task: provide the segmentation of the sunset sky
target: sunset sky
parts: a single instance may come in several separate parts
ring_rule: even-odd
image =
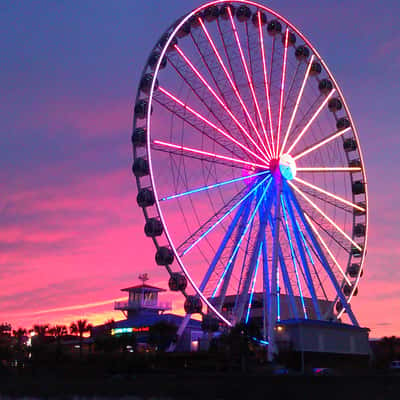
[[[0,194],[0,321],[29,328],[35,323],[68,323],[79,318],[86,318],[93,323],[100,323],[110,318],[120,319],[123,315],[113,311],[113,301],[124,297],[121,288],[138,283],[138,273],[147,272],[153,285],[167,286],[167,273],[154,263],[154,246],[143,234],[144,217],[136,204],[136,187],[131,171],[132,152],[130,140],[134,101],[141,72],[150,50],[166,28],[180,16],[200,5],[201,1],[187,0],[51,1],[2,1],[0,5]],[[358,128],[366,164],[370,201],[370,230],[368,254],[359,293],[352,304],[360,324],[371,329],[371,337],[400,334],[400,243],[399,222],[400,190],[397,169],[400,146],[400,28],[398,22],[400,7],[398,0],[339,0],[332,2],[309,0],[273,0],[261,2],[287,18],[306,34],[324,58],[343,90]],[[181,298],[176,297],[175,308],[182,307]]]

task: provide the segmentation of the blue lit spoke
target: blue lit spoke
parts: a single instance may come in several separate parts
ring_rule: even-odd
[[[306,251],[310,259],[311,263],[315,266],[315,264],[311,253],[309,248],[307,244],[303,233],[301,229],[300,230],[300,225],[299,225],[297,220],[296,219],[296,224],[301,236],[301,237],[306,249]]]
[[[277,320],[279,323],[280,319],[280,277],[279,268],[276,268],[276,282],[275,280],[276,287],[276,291],[277,311]],[[274,220],[273,220],[272,216],[269,216],[269,220],[273,236],[275,237],[274,233],[276,228],[274,224]],[[272,265],[271,272],[271,291],[272,289],[272,285],[274,285],[274,281],[275,279],[272,273],[273,269]],[[276,202],[275,205],[276,207]]]
[[[236,255],[240,248],[242,242],[257,212],[257,211],[261,204],[267,192],[272,181],[271,179],[268,183],[256,205],[254,210],[247,224],[245,229],[234,250],[234,251],[231,256],[223,273],[220,278],[216,287],[212,295],[212,298],[214,298],[220,286]]]
[[[331,281],[331,282],[353,325],[359,326],[356,318],[346,298],[343,293],[334,273],[332,271],[324,253],[309,224],[297,199],[295,195],[291,189],[287,191],[290,197],[289,203],[292,202],[309,237],[317,253],[322,265],[323,266]]]
[[[298,289],[299,289],[300,296],[305,319],[308,319],[303,295],[297,267],[297,264],[294,251],[293,244],[291,236],[287,217],[286,210],[285,202],[282,195],[281,196],[281,201],[283,213],[285,221],[286,229],[291,251],[291,256],[293,261]]]
[[[313,258],[309,247],[307,243],[303,233],[297,220],[296,221],[296,225],[301,237],[304,244],[305,248],[310,260],[314,270],[316,276],[318,280],[319,284],[326,299],[328,299],[327,295],[324,288],[320,278]]]
[[[307,284],[312,300],[316,314],[317,318],[320,319],[321,317],[320,306],[316,292],[314,286],[313,280],[307,261],[307,257],[303,247],[300,235],[295,224],[296,218],[292,206],[291,202],[287,194],[287,189],[285,186],[285,192],[286,198],[287,208],[292,224],[292,228],[296,239],[297,247],[299,251],[300,257],[302,261],[303,267],[304,272],[306,276],[306,280]]]
[[[250,315],[250,314],[253,298],[255,286],[257,278],[257,274],[260,261],[263,244],[261,243],[258,254],[256,266],[253,279],[250,297],[249,300],[246,318],[245,322],[247,325]]]
[[[253,178],[267,174],[270,171],[263,171],[258,173],[238,178],[226,181],[221,182],[206,186],[198,188],[192,190],[177,194],[166,197],[161,198],[160,201],[165,201],[177,198],[196,193],[215,188],[240,181]]]
[[[259,343],[264,345],[268,345],[269,343],[269,342],[265,340],[257,339],[256,337],[252,337],[253,340]]]
[[[217,221],[208,229],[192,244],[183,252],[181,253],[181,257],[185,255],[196,245],[206,236],[228,216],[248,198],[268,179],[269,179],[269,175],[260,182],[250,191],[237,203],[228,211]]]

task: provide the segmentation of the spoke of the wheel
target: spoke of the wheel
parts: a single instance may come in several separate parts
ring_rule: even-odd
[[[310,261],[313,267],[314,272],[317,279],[326,301],[328,298],[319,275],[313,258],[305,237],[301,229],[299,224],[296,219],[296,224],[298,232],[299,232]],[[314,249],[313,250],[314,254],[318,259],[318,254],[316,253]],[[289,198],[288,201],[290,201]]]
[[[186,113],[184,108],[176,108],[175,105],[176,103],[171,100],[169,103],[164,101],[164,99],[160,96],[154,95],[154,101],[156,102],[167,110],[175,116],[181,119],[184,123],[189,125],[205,138],[207,138],[215,145],[222,148],[231,154],[238,157],[243,157],[242,150],[238,148],[233,143],[234,149],[229,147],[227,143],[221,139],[219,135],[215,135],[215,131],[211,128],[205,129],[204,124],[197,117],[190,113]],[[229,145],[232,145],[231,141],[229,141]],[[168,99],[167,96],[161,95]],[[188,118],[189,115],[193,118]],[[240,151],[239,153],[236,151]]]
[[[293,189],[305,200],[317,211],[333,226],[348,240],[359,250],[361,251],[363,249],[347,234],[329,217],[307,196],[295,185],[291,182],[287,181],[291,187]]]
[[[175,52],[167,58],[170,64],[181,78],[185,82],[192,92],[199,100],[204,106],[207,110],[215,119],[226,132],[229,132],[230,130],[223,121],[221,117],[222,116],[220,110],[215,108],[211,103],[210,98],[202,94],[202,91],[195,87],[193,83],[193,77],[189,77],[185,75],[185,73],[179,65],[177,65],[177,61],[173,59],[173,56],[177,57],[179,56],[178,52]],[[154,98],[158,103],[164,107],[170,112],[180,118],[185,122],[190,125],[197,130],[203,135],[207,137],[215,143],[216,142],[215,138],[211,137],[204,129],[200,128],[195,124],[184,116],[185,114],[181,115],[177,110],[177,109],[169,107],[168,105],[160,101],[160,99],[155,96]],[[219,141],[218,140],[218,145],[223,147],[233,154],[238,155],[233,150],[228,148]],[[244,140],[246,138],[243,136]]]
[[[220,128],[203,116],[188,105],[183,102],[173,95],[168,91],[162,87],[159,87],[158,90],[174,101],[178,104],[184,109],[188,111],[204,122],[209,126],[240,147],[248,153],[260,160],[260,161],[265,162],[265,158],[262,157],[251,150],[246,146],[231,136],[231,135]]]
[[[264,171],[259,173],[258,173],[238,178],[226,181],[220,182],[210,185],[201,187],[187,191],[177,194],[161,198],[160,201],[173,200],[171,199],[179,198],[184,196],[193,194],[219,187],[227,185],[233,183],[253,178],[264,175],[269,173],[269,171]]]
[[[242,268],[240,281],[242,282],[242,276],[245,275],[244,281],[238,288],[233,314],[236,316],[236,322],[241,321],[245,308],[248,299],[248,295],[252,277],[257,261],[257,251],[264,239],[268,220],[268,218],[264,218],[263,215],[267,215],[271,207],[274,196],[271,188],[271,190],[265,201],[263,201],[258,211],[260,219],[257,235],[257,239],[250,252],[251,256],[247,268],[247,270],[244,274],[244,268]],[[265,210],[269,210],[266,213]]]
[[[339,196],[332,193],[301,179],[295,176],[294,180],[310,188],[315,190],[328,196],[360,211],[364,212],[366,208],[360,207],[360,206],[349,201]]]
[[[279,239],[280,217],[281,212],[280,209],[280,201],[279,201],[282,185],[281,181],[277,179],[275,187],[276,192],[275,195],[275,212],[273,224],[274,229],[273,230],[272,256],[271,271],[271,280],[270,303],[270,314],[268,317],[268,333],[270,344],[268,351],[268,358],[271,362],[276,351],[275,331],[276,322],[280,320],[280,294],[279,271],[278,265],[279,251]]]
[[[157,145],[153,143],[151,146],[153,150],[168,153],[172,155],[176,155],[182,157],[198,160],[203,162],[207,162],[239,169],[242,171],[244,167],[248,172],[252,172],[253,167],[245,167],[241,163],[231,162],[225,161],[221,159],[212,158],[208,156],[203,157],[200,155],[196,155],[196,153],[182,153],[182,151],[178,149],[174,148]]]
[[[285,195],[287,208],[290,218],[291,222],[292,230],[295,236],[297,247],[299,251],[301,260],[303,265],[303,270],[305,274],[307,286],[310,293],[313,304],[317,318],[321,320],[321,313],[317,296],[310,271],[308,265],[306,256],[301,240],[300,234],[300,230],[298,227],[297,221],[294,214],[293,208],[287,195],[287,191],[285,186]]]
[[[300,167],[295,170],[298,172],[322,172],[320,173],[329,172],[357,172],[361,171],[361,167]]]
[[[279,261],[281,268],[283,281],[286,288],[286,291],[289,298],[290,303],[292,310],[293,316],[295,319],[299,319],[299,315],[297,309],[297,307],[293,290],[290,280],[287,268],[283,254],[282,249],[280,244],[279,247]]]
[[[234,310],[236,310],[240,293],[240,290],[242,286],[243,277],[246,265],[247,265],[247,259],[249,255],[250,251],[249,249],[251,240],[252,238],[252,232],[255,220],[256,219],[254,219],[250,228],[250,232],[247,238],[247,241],[241,267],[240,276],[235,297]],[[220,292],[224,293],[225,280],[222,288]]]
[[[275,35],[274,35],[272,40],[273,44],[272,42],[271,59],[270,69],[269,78],[269,91],[271,91],[271,87],[272,77],[273,67],[275,51],[276,42]]]
[[[175,48],[180,55],[208,90],[217,101],[224,109],[238,127],[253,144],[262,155],[267,159],[269,158],[266,153],[262,150],[246,129],[243,126],[237,118],[231,111],[225,103],[210,85],[204,77],[193,64],[190,60],[180,48],[178,45],[175,45]]]
[[[244,283],[240,289],[239,299],[235,303],[235,307],[233,311],[233,315],[235,316],[235,322],[238,323],[242,321],[243,316],[245,312],[245,307],[248,301],[249,295],[249,291],[251,283],[252,278],[256,267],[258,255],[258,250],[261,244],[262,240],[262,231],[259,229],[257,233],[257,238],[255,244],[253,244],[250,259],[245,275]]]
[[[278,120],[277,135],[276,152],[275,156],[278,156],[278,154],[280,147],[280,140],[282,120],[283,104],[285,87],[286,75],[287,57],[288,45],[289,29],[287,28],[286,30],[284,44],[284,50],[282,70],[281,81],[280,94],[279,109]]]
[[[318,231],[316,227],[311,220],[308,215],[304,211],[304,215],[311,227],[314,233],[317,237],[322,245],[329,255],[347,283],[351,286],[351,283],[349,279],[346,275],[339,263]]]
[[[272,152],[275,153],[275,149],[274,138],[271,107],[270,102],[270,98],[269,81],[267,72],[266,57],[264,43],[264,38],[261,20],[261,11],[259,11],[258,14],[259,36],[261,52],[261,55],[263,67],[264,82],[265,88],[265,94],[266,98],[267,108],[266,112],[269,123],[271,141],[272,145]],[[265,139],[268,141],[268,138]]]
[[[216,159],[220,159],[230,161],[241,164],[253,167],[259,167],[264,169],[268,167],[264,164],[260,164],[254,163],[247,161],[226,156],[205,151],[184,146],[166,142],[158,140],[153,140],[153,144],[175,149],[196,154],[207,156]]]
[[[350,130],[351,130],[351,126],[347,128],[339,131],[326,138],[312,146],[309,147],[300,153],[294,156],[294,160],[297,160],[310,153],[316,150],[324,145],[341,136]]]
[[[251,210],[252,199],[249,203],[245,210],[241,219],[238,225],[237,232],[235,239],[232,245],[231,252],[229,258],[233,257],[232,261],[227,271],[220,290],[218,298],[219,302],[218,306],[218,310],[221,311],[224,303],[226,294],[229,286],[233,271],[236,261],[238,253],[234,254],[237,246],[243,234],[245,228],[248,221]],[[242,277],[243,271],[247,256],[248,252],[248,248],[252,233],[255,219],[251,221],[246,247],[246,251],[244,257],[240,279],[239,288]],[[235,307],[238,297],[237,295],[235,301]]]
[[[187,248],[181,253],[181,257],[185,255],[194,247],[206,236],[211,232],[227,217],[248,198],[263,184],[267,181],[268,177],[266,177],[253,188],[243,197],[230,209],[209,228],[199,237]],[[201,232],[203,227],[202,226],[191,236],[194,236],[197,232]],[[208,221],[204,225],[210,222]]]
[[[261,257],[262,247],[263,247],[263,243],[261,242],[258,253],[256,266],[253,277],[251,291],[248,304],[245,322],[247,325],[249,320],[251,310],[254,293],[258,270]]]
[[[253,100],[257,112],[258,118],[260,121],[261,127],[268,145],[269,151],[270,156],[272,156],[272,149],[270,144],[268,140],[267,134],[264,122],[256,95],[254,86],[252,78],[250,74],[243,50],[234,20],[231,10],[228,7],[228,12],[231,24],[235,39],[238,49],[247,80]],[[264,143],[261,137],[258,138]]]
[[[327,95],[325,99],[305,126],[287,151],[287,153],[291,153],[293,149],[307,131],[314,121],[319,115],[326,105],[330,99],[336,91],[336,89],[332,89],[330,93]]]
[[[287,237],[289,242],[291,253],[292,260],[295,272],[297,285],[299,292],[305,319],[307,319],[308,318],[303,295],[300,279],[298,272],[297,264],[294,249],[290,231],[288,221],[285,204],[285,203],[283,198],[281,194],[281,207],[282,205],[283,214],[285,222]]]
[[[222,255],[228,243],[232,236],[234,231],[237,227],[239,220],[249,207],[250,206],[249,201],[242,203],[231,222],[219,247],[215,254],[213,259],[198,289],[203,292],[207,285],[211,276],[213,274],[217,264],[219,262]]]
[[[279,155],[280,154],[281,156],[283,152],[290,134],[291,129],[295,119],[298,109],[300,103],[302,98],[303,94],[307,81],[314,58],[313,54],[308,64],[302,84],[296,100],[295,106],[292,113],[285,135]]]
[[[314,248],[318,254],[321,263],[329,277],[333,286],[345,309],[346,310],[351,321],[355,326],[359,326],[357,320],[354,315],[351,308],[349,303],[348,303],[334,274],[318,241],[307,219],[305,214],[302,209],[293,191],[288,191],[290,197],[305,228],[312,243]]]
[[[338,239],[333,232],[330,232],[328,228],[324,226],[322,222],[316,221],[318,220],[310,215],[309,216],[313,222],[315,224],[323,231],[339,246],[345,251],[349,254],[351,252],[348,246],[347,239],[345,239],[345,244]]]
[[[267,192],[272,181],[273,180],[270,180],[264,190],[254,209],[242,235],[237,244],[231,256],[223,273],[220,278],[216,287],[212,295],[214,298],[222,282],[236,255],[240,248],[241,244],[245,237],[247,232],[248,231],[253,220]]]
[[[239,92],[237,87],[225,65],[218,50],[205,25],[201,18],[199,18],[199,22],[211,46],[216,57],[228,80],[234,92],[246,115],[260,142],[268,153],[268,151],[263,140],[262,140],[257,128]]]

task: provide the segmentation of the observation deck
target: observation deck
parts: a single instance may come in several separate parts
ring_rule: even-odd
[[[168,301],[159,302],[158,297],[158,292],[165,292],[165,289],[151,286],[144,283],[141,285],[121,289],[121,291],[128,292],[128,299],[125,301],[118,301],[114,303],[114,309],[121,311],[129,318],[141,312],[161,313],[172,309],[172,303]]]

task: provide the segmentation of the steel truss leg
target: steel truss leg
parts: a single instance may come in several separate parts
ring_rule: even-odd
[[[321,314],[317,296],[315,290],[312,279],[305,252],[301,238],[300,232],[297,225],[292,206],[288,197],[287,192],[287,186],[286,184],[283,192],[286,200],[286,204],[291,222],[293,233],[294,231],[295,238],[302,262],[304,271],[307,279],[308,288],[312,298],[313,303],[317,318],[321,320]]]
[[[253,196],[246,206],[243,214],[237,231],[236,236],[229,259],[228,260],[232,259],[231,264],[227,267],[228,269],[224,278],[220,292],[218,298],[218,306],[217,308],[219,312],[221,311],[232,274],[236,260],[238,252],[237,252],[236,248],[245,229],[248,222],[249,216],[250,214],[252,201],[253,201],[255,196]],[[236,254],[233,253],[236,251]]]
[[[290,305],[292,310],[293,316],[295,319],[299,319],[299,316],[297,311],[297,307],[292,287],[284,259],[283,253],[280,244],[279,245],[278,253],[279,255],[279,259],[281,267],[282,275],[284,282],[285,286],[287,289],[289,296]],[[275,232],[275,227],[273,223],[272,217],[270,217],[269,220],[271,228],[273,233]]]
[[[245,304],[247,304],[249,293],[248,293],[252,277],[254,273],[255,268],[257,261],[262,238],[262,233],[259,229],[257,236],[256,244],[253,246],[252,253],[248,268],[246,273],[246,277],[238,300],[237,307],[234,312],[235,323],[239,323],[242,320]]]
[[[264,209],[270,210],[272,202],[273,196],[273,188],[266,191],[267,200],[262,201],[258,210],[259,216],[260,221],[257,236],[257,240],[252,252],[251,260],[250,260],[246,275],[245,282],[243,285],[242,290],[238,290],[237,300],[235,303],[234,315],[236,318],[236,322],[240,322],[242,319],[244,310],[244,306],[247,302],[249,296],[248,291],[251,280],[258,257],[259,249],[263,241],[265,241],[265,231],[267,224],[267,220],[264,216]]]
[[[267,329],[267,319],[270,312],[269,294],[270,290],[269,278],[268,257],[268,252],[266,238],[265,229],[263,235],[263,250],[262,248],[263,254],[263,341],[267,341],[268,334]]]
[[[330,279],[345,309],[346,310],[351,321],[355,326],[359,326],[359,325],[351,309],[350,305],[347,301],[334,274],[333,273],[327,260],[324,253],[321,248],[318,241],[315,237],[313,232],[304,215],[301,207],[295,195],[292,190],[288,186],[287,191],[307,232],[320,259],[324,268]]]
[[[276,191],[275,198],[275,208],[274,223],[275,229],[273,233],[272,262],[271,280],[270,301],[270,314],[268,320],[268,335],[269,339],[268,354],[268,360],[272,361],[277,351],[275,339],[275,332],[278,313],[277,312],[277,298],[279,295],[277,276],[278,272],[279,242],[279,233],[281,221],[280,198],[282,187],[281,177],[278,175],[275,179],[275,187]]]
[[[243,210],[249,208],[248,204],[250,200],[249,200],[242,203],[231,222],[218,250],[213,259],[199,287],[199,290],[203,291],[207,285],[208,282],[211,276],[214,271],[217,264],[237,224],[237,223],[243,212]],[[177,334],[177,341],[170,345],[167,351],[170,352],[174,351],[179,343],[181,337],[184,332],[189,321],[191,316],[190,314],[186,314],[178,329]]]

